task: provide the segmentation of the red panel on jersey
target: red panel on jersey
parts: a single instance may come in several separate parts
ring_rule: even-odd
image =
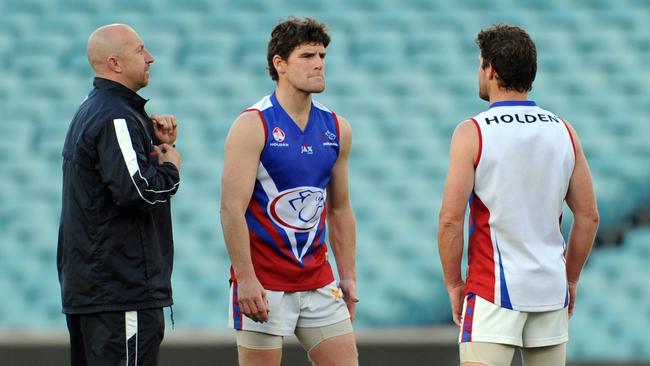
[[[495,266],[493,245],[491,239],[491,232],[489,224],[490,212],[477,195],[473,194],[473,198],[470,204],[470,227],[473,226],[473,230],[470,234],[469,239],[468,259],[469,265],[467,283],[467,292],[475,294],[490,302],[494,302],[495,294]]]
[[[568,123],[564,120],[562,120],[568,132],[571,142],[573,148],[574,156],[575,158],[576,154],[576,148],[574,138],[570,128],[569,129]]]
[[[283,254],[279,253],[277,249],[265,242],[260,236],[249,230],[249,234],[251,250],[251,257],[257,278],[265,289],[277,291],[303,291],[312,290],[323,287],[332,282],[334,278],[331,267],[327,261],[327,249],[325,245],[319,245],[320,235],[313,245],[318,245],[309,256],[306,256],[302,264],[291,254],[291,249],[264,212],[259,203],[253,199],[250,203],[248,210],[270,235],[274,243],[281,248]],[[321,219],[321,226],[325,226],[326,216],[324,209]],[[236,281],[234,272],[231,268],[231,281]],[[294,279],[291,283],[287,283],[286,277]]]
[[[479,123],[473,118],[471,118],[477,129],[478,137],[478,149],[477,156],[475,160],[474,167],[475,169],[478,165],[482,154],[482,135]]]

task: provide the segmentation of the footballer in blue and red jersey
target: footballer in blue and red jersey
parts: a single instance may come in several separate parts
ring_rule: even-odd
[[[312,101],[309,118],[304,130],[300,129],[278,102],[275,93],[263,98],[249,109],[258,112],[264,126],[265,142],[261,155],[252,197],[245,215],[250,237],[251,257],[257,278],[265,289],[279,291],[306,291],[320,288],[334,281],[332,269],[327,259],[326,230],[326,198],[332,170],[339,156],[339,129],[336,114],[317,102]],[[236,281],[233,269],[231,267],[231,281]]]

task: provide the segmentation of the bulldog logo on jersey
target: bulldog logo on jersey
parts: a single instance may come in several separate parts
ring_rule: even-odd
[[[317,187],[303,186],[280,192],[278,196],[269,203],[268,211],[271,217],[276,224],[282,227],[300,232],[305,232],[314,230],[318,225],[325,206],[325,191]]]
[[[284,131],[278,127],[275,127],[272,132],[273,137],[275,141],[279,142],[283,142],[286,136]]]

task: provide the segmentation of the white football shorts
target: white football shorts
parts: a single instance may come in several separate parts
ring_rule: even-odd
[[[237,290],[235,285],[231,285],[229,307],[229,327],[238,330],[253,331],[282,336],[289,336],[294,334],[297,327],[306,328],[325,326],[340,322],[350,317],[347,307],[343,299],[343,294],[335,281],[330,284],[316,290],[297,292],[273,291],[267,289],[266,293],[270,311],[268,322],[260,323],[254,321],[243,314],[236,300]]]
[[[524,347],[542,347],[560,344],[568,341],[568,308],[543,312],[525,312],[503,308],[471,293],[465,298],[459,339],[459,343],[468,342],[481,342],[496,343]]]

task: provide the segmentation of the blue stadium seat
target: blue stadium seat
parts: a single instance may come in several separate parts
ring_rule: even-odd
[[[96,16],[108,10],[108,3],[100,1],[72,0],[68,0],[64,1],[56,1],[56,9],[59,14],[68,14],[73,13],[80,14],[89,18]],[[100,23],[103,24],[109,24],[107,23]]]
[[[35,18],[32,14],[18,13],[14,13],[7,11],[0,15],[0,26],[1,34],[5,34],[10,36],[14,39],[20,37],[29,32],[32,27]]]
[[[90,34],[94,29],[87,15],[79,12],[71,12],[69,13],[50,13],[43,16],[39,21],[39,30],[42,34],[57,35],[61,35],[69,37],[70,40],[80,34]]]
[[[26,79],[33,78],[41,78],[54,75],[59,68],[59,62],[56,58],[44,57],[41,55],[21,55],[12,59],[12,64],[8,69],[12,72]]]
[[[395,69],[403,63],[402,59],[405,53],[399,34],[395,32],[377,32],[377,33],[361,35],[356,37],[349,42],[349,51],[352,61],[359,64],[359,65],[372,73],[384,73]]]
[[[3,3],[4,10],[8,13],[19,14],[40,15],[46,14],[50,10],[52,5],[52,1],[42,0],[8,0]]]
[[[625,248],[630,254],[635,255],[639,258],[645,259],[650,258],[650,228],[641,228],[628,232],[625,237],[623,244]]]

